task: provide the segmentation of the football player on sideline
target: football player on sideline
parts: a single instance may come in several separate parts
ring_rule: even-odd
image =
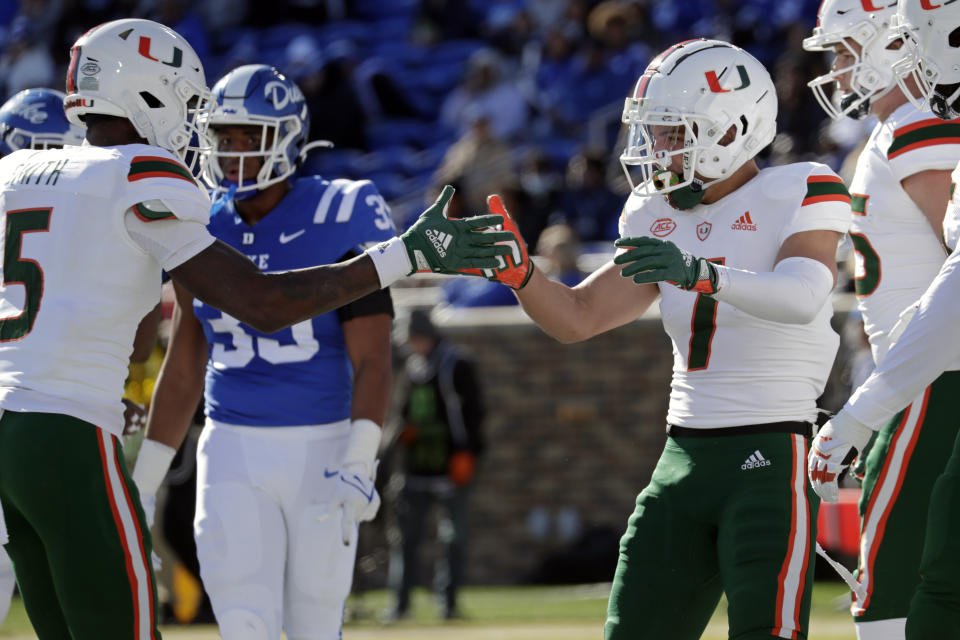
[[[20,149],[35,149],[60,148],[66,145],[78,145],[82,143],[85,133],[82,127],[71,124],[64,115],[63,100],[66,94],[49,88],[35,88],[22,90],[10,98],[0,107],[0,158]],[[8,614],[15,583],[14,570],[8,554],[0,548],[0,627]]]
[[[746,51],[725,42],[701,39],[675,44],[651,62],[626,101],[622,119],[630,129],[621,161],[633,187],[622,213],[617,256],[573,289],[533,271],[523,287],[530,261],[493,274],[510,280],[525,311],[550,335],[564,343],[581,341],[637,319],[658,299],[664,326],[674,345],[674,367],[665,447],[648,486],[641,492],[622,541],[605,624],[605,640],[699,639],[724,591],[729,603],[730,638],[804,638],[807,634],[814,565],[817,498],[806,482],[802,468],[817,409],[840,339],[830,326],[838,241],[850,224],[850,197],[840,178],[823,164],[805,162],[759,170],[754,156],[775,138],[777,107],[775,87],[766,69]],[[499,197],[490,197],[491,211],[503,211]]]
[[[842,471],[851,449],[860,451],[875,430],[896,415],[904,415],[903,420],[923,420],[930,401],[920,404],[915,401],[933,384],[934,390],[946,371],[955,371],[960,360],[960,342],[955,334],[960,313],[960,253],[955,248],[917,304],[904,315],[902,332],[874,371],[816,437],[815,447],[831,457],[810,455],[809,478],[821,495],[836,495],[836,476]],[[960,577],[956,569],[960,561],[960,542],[956,534],[960,521],[960,445],[954,420],[952,439],[944,445],[950,453],[947,463],[930,490],[928,509],[904,526],[926,528],[919,565],[920,580],[910,601],[905,628],[907,640],[960,640]],[[940,3],[919,3],[914,0],[900,0],[895,21],[896,37],[902,39],[909,56],[896,68],[912,101],[930,106],[938,117],[949,121],[959,116],[957,90],[960,85],[960,59],[952,35],[960,29],[960,4]],[[912,448],[922,447],[928,437],[926,428],[903,445]],[[944,131],[951,131],[958,125],[943,121]],[[906,472],[911,473],[918,460],[912,458]]]
[[[169,346],[154,394],[144,443],[133,474],[148,515],[163,475],[192,421],[193,409],[203,393],[207,420],[199,441],[195,533],[202,577],[224,639],[280,639],[282,628],[290,638],[340,639],[344,607],[353,575],[358,521],[373,519],[380,501],[374,486],[377,450],[390,396],[392,303],[385,289],[278,332],[262,332],[193,297],[189,291],[175,283],[176,302]],[[294,177],[309,131],[310,114],[298,86],[269,65],[246,65],[230,71],[211,89],[216,103],[209,119],[214,145],[205,176],[217,195],[208,229],[214,236],[252,258],[265,271],[288,270],[347,260],[396,235],[387,205],[371,181],[330,180],[317,176]]]
[[[478,233],[475,228],[501,223],[499,215],[448,221],[441,213],[453,190],[448,187],[408,232],[343,263],[265,275],[250,260],[206,231],[211,202],[190,171],[202,164],[210,102],[201,62],[188,43],[171,29],[149,20],[127,19],[101,24],[80,37],[72,48],[64,107],[69,121],[87,126],[85,146],[17,151],[0,159],[0,208],[6,220],[0,240],[4,288],[0,292],[0,498],[0,536],[16,568],[25,606],[38,637],[83,640],[157,639],[155,583],[150,559],[151,541],[137,490],[125,468],[119,437],[123,426],[122,392],[134,335],[141,318],[158,303],[162,269],[192,295],[267,334],[296,324],[371,293],[420,268],[441,271],[492,266],[507,248],[489,245],[511,235],[503,232]]]
[[[886,354],[901,313],[914,304],[936,275],[947,255],[940,238],[946,205],[950,197],[950,174],[960,156],[960,121],[946,123],[911,104],[892,69],[907,55],[900,39],[890,37],[890,23],[897,7],[888,3],[863,3],[858,0],[825,0],[819,9],[817,26],[803,44],[805,50],[832,53],[834,61],[830,72],[808,83],[829,115],[834,118],[875,116],[879,120],[859,156],[850,186],[853,216],[850,236],[856,255],[855,291],[875,364]],[[854,592],[851,610],[859,640],[890,640],[903,637],[909,601],[919,581],[918,570],[931,488],[946,464],[956,432],[954,404],[960,388],[960,360],[953,368],[915,396],[909,407],[876,428],[879,436],[866,455],[860,502],[861,525],[857,577],[859,589]],[[811,455],[822,458],[830,454],[815,446]],[[822,499],[836,502],[837,496],[818,491]],[[833,87],[833,102],[827,98],[827,88]]]

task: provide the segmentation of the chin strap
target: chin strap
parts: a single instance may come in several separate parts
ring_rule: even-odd
[[[212,217],[218,213],[227,206],[227,203],[233,199],[236,193],[238,186],[236,183],[230,183],[229,187],[225,191],[221,188],[216,189],[216,195],[211,207],[210,216]]]
[[[690,184],[664,194],[669,204],[680,211],[690,209],[699,204],[703,199],[705,192],[703,181],[695,178]],[[681,179],[672,171],[661,171],[653,176],[653,184],[657,190],[662,190],[669,186],[677,185]]]

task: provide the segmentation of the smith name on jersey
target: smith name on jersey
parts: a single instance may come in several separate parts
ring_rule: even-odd
[[[225,423],[248,426],[291,426],[330,423],[350,417],[352,371],[337,311],[332,311],[272,334],[264,334],[196,299],[193,308],[203,327],[210,348],[205,391],[206,412],[209,418]],[[212,215],[209,228],[213,235],[247,255],[264,272],[285,271],[336,262],[362,252],[365,247],[396,235],[386,202],[370,181],[326,180],[314,175],[296,180],[292,189],[271,213],[250,227],[236,213],[232,200]]]
[[[840,339],[829,323],[833,312],[829,298],[810,324],[783,324],[760,319],[712,297],[682,290],[668,283],[659,283],[662,322],[673,343],[674,361],[668,423],[691,428],[717,428],[784,421],[813,421],[816,416],[815,400],[823,391]],[[798,163],[764,169],[755,178],[717,202],[681,212],[671,207],[664,198],[629,196],[621,220],[620,237],[652,236],[667,240],[695,255],[739,269],[755,272],[771,272],[782,243],[795,232],[829,230],[845,233],[850,225],[850,197],[840,178],[827,167],[816,163]],[[698,393],[690,393],[694,383]]]
[[[0,245],[3,249],[3,286],[0,290],[0,406],[9,410],[60,413],[77,417],[119,436],[123,426],[123,388],[138,322],[160,301],[161,269],[172,270],[215,241],[206,229],[211,201],[186,168],[169,152],[147,145],[134,144],[114,147],[76,146],[41,151],[21,150],[0,159],[0,172],[8,181],[0,187],[0,207],[7,221],[0,228]]]

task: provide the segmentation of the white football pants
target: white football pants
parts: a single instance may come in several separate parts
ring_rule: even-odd
[[[202,579],[209,594],[223,640],[280,640],[282,627],[290,640],[338,640],[341,636],[344,605],[351,587],[357,540],[346,546],[342,542],[341,512],[332,504],[336,475],[349,438],[350,421],[303,427],[248,427],[223,424],[207,419],[198,444],[197,504],[194,526]]]

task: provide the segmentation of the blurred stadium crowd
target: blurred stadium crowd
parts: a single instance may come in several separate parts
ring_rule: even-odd
[[[455,184],[461,209],[474,214],[483,208],[486,193],[503,192],[532,248],[547,225],[567,223],[582,243],[607,242],[616,236],[616,220],[628,189],[617,160],[622,102],[651,58],[671,43],[690,37],[718,37],[746,48],[769,67],[777,84],[780,103],[779,136],[761,157],[761,163],[774,164],[813,159],[840,170],[845,155],[868,130],[850,120],[828,125],[805,82],[824,71],[827,61],[801,50],[800,42],[812,29],[820,0],[361,0],[10,0],[0,3],[0,99],[34,85],[63,89],[70,44],[89,27],[117,17],[146,17],[169,25],[188,39],[203,60],[209,85],[240,63],[273,64],[301,85],[312,111],[311,139],[330,139],[336,148],[312,153],[303,171],[327,176],[372,179],[390,203],[399,228],[411,222],[438,184]]]

